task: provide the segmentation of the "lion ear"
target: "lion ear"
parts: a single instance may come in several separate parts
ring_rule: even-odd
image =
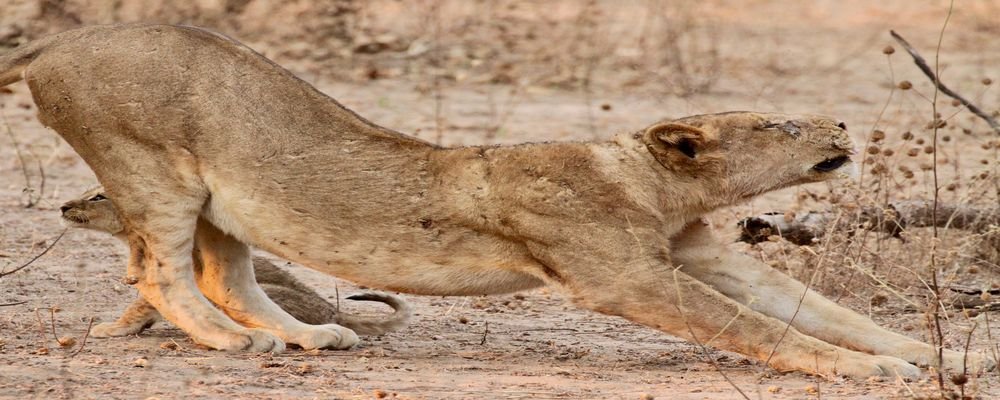
[[[714,134],[697,127],[678,123],[667,122],[651,126],[644,133],[643,140],[649,150],[664,166],[689,164],[696,161],[705,153],[712,149],[715,145],[717,140]]]

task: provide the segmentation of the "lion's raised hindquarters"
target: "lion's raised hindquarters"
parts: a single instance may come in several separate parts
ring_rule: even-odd
[[[900,358],[862,354],[790,329],[785,336],[785,323],[731,299],[712,286],[678,270],[669,242],[705,213],[778,188],[848,176],[852,144],[841,122],[821,116],[742,112],[687,117],[617,136],[613,141],[442,149],[371,124],[246,47],[199,30],[164,26],[136,25],[87,28],[85,41],[64,34],[46,45],[26,67],[29,86],[39,106],[41,120],[62,135],[95,171],[130,229],[130,269],[143,296],[195,339],[219,349],[278,350],[287,341],[309,347],[349,347],[356,339],[344,327],[302,325],[267,299],[252,277],[248,243],[309,267],[372,285],[431,294],[495,293],[547,283],[571,293],[582,307],[627,318],[693,340],[717,339],[709,344],[763,359],[782,341],[771,362],[776,368],[858,376],[920,373]],[[205,257],[204,270],[215,277],[202,290],[239,320],[262,327],[253,331],[241,327],[197,295],[191,253],[196,243]],[[0,65],[23,65],[0,56]]]
[[[388,305],[395,311],[390,317],[382,319],[358,317],[338,312],[337,307],[324,299],[317,293],[290,274],[263,257],[253,257],[254,277],[268,296],[283,309],[297,319],[308,324],[318,325],[330,323],[338,323],[363,335],[379,335],[399,329],[406,325],[412,313],[408,303],[397,296],[384,293],[362,293],[347,299],[380,302]],[[124,239],[126,229],[103,187],[98,186],[88,190],[76,199],[66,202],[60,207],[64,224],[68,226],[106,232],[120,239]],[[92,333],[95,337],[124,336],[139,333],[160,319],[160,315],[153,306],[140,297],[129,306],[115,322],[96,325]],[[195,271],[203,270],[202,261],[196,248]]]

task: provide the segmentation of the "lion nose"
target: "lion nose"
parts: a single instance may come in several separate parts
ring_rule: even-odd
[[[64,214],[69,210],[72,208],[68,206],[65,206],[65,205],[60,207],[61,212]]]

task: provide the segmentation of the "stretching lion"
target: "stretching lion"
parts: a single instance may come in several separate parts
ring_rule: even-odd
[[[380,335],[400,329],[406,325],[412,314],[409,304],[397,296],[385,293],[365,293],[350,296],[346,299],[382,302],[393,308],[394,313],[386,320],[375,320],[339,313],[336,306],[331,304],[314,291],[265,258],[253,257],[252,261],[255,279],[269,298],[298,320],[310,324],[335,323],[348,328],[360,335]],[[117,212],[102,187],[95,187],[85,192],[78,198],[64,203],[60,208],[64,224],[70,227],[82,228],[106,232],[123,241],[127,241],[123,225]],[[90,334],[95,337],[109,337],[133,335],[141,332],[161,319],[159,312],[140,296],[123,313],[115,322],[95,325]],[[194,264],[197,276],[202,268],[200,258],[194,257]]]
[[[550,285],[562,290],[580,307],[626,318],[680,337],[765,360],[775,369],[858,377],[921,374],[916,365],[934,361],[934,347],[880,328],[870,320],[804,289],[803,285],[720,243],[700,219],[708,212],[780,188],[843,177],[853,170],[853,146],[843,123],[824,117],[742,112],[698,116],[663,122],[601,142],[575,142],[453,148],[441,148],[371,123],[235,40],[199,28],[156,25],[91,26],[39,39],[0,58],[0,86],[25,78],[38,106],[39,121],[57,131],[93,169],[128,228],[130,255],[127,277],[161,314],[204,345],[224,350],[281,351],[287,341],[308,348],[349,348],[359,340],[354,332],[337,324],[310,325],[299,322],[268,299],[253,279],[250,244],[314,269],[369,286],[427,295],[479,295],[505,293]],[[226,312],[217,309],[198,292],[191,254],[196,245],[200,249],[204,273],[202,292]],[[944,367],[961,367],[962,354],[946,351]],[[796,318],[791,319],[801,293],[807,293]]]

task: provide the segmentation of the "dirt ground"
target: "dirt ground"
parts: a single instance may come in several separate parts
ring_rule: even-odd
[[[368,36],[385,33],[375,44],[406,42],[410,50],[346,56],[322,62],[275,49],[296,49],[296,43],[251,42],[339,101],[376,123],[447,145],[600,139],[669,117],[734,110],[829,114],[845,120],[859,143],[865,143],[875,127],[887,133],[886,147],[902,153],[914,145],[897,138],[906,130],[926,139],[933,87],[898,46],[892,56],[883,55],[892,28],[904,35],[930,59],[949,5],[945,2],[782,1],[708,2],[693,11],[700,23],[690,28],[709,41],[680,49],[711,64],[665,58],[657,63],[694,66],[674,75],[635,63],[630,35],[676,34],[669,30],[630,31],[625,28],[657,2],[595,2],[597,11],[580,11],[574,2],[553,2],[553,10],[535,18],[541,33],[522,36],[513,53],[496,53],[477,63],[473,56],[452,57],[492,38],[469,39],[476,13],[453,1],[443,12],[446,26],[435,35],[408,40],[408,32],[385,28],[420,16],[433,2],[375,2],[363,12]],[[0,304],[25,303],[0,307],[0,398],[403,398],[407,399],[528,398],[719,399],[742,398],[736,387],[751,398],[906,398],[938,395],[934,374],[914,382],[879,379],[857,381],[795,373],[779,374],[733,353],[709,350],[630,322],[576,309],[556,293],[545,289],[511,295],[475,298],[406,296],[417,312],[411,327],[380,337],[366,337],[351,351],[288,351],[276,356],[222,353],[198,347],[166,322],[134,337],[83,340],[89,321],[112,321],[136,293],[120,281],[124,271],[125,247],[107,235],[73,230],[26,270],[0,278]],[[0,271],[8,271],[36,256],[61,233],[58,206],[97,182],[85,164],[55,133],[39,125],[27,86],[19,82],[0,94],[0,107],[11,134],[0,130]],[[858,267],[886,280],[900,295],[874,302],[884,286],[838,263],[824,263],[817,288],[882,324],[922,340],[929,340],[925,315],[907,302],[926,303],[926,293],[909,271],[922,269],[927,258],[918,241],[882,245],[880,256],[900,266],[896,273],[876,271],[862,260]],[[1000,79],[1000,1],[967,1],[958,4],[942,43],[942,80],[992,113],[1000,107],[1000,92],[983,78]],[[944,201],[996,205],[996,195],[982,195],[983,183],[970,177],[996,170],[996,134],[944,97],[939,101],[949,138],[940,148],[942,186],[955,182],[956,188],[941,191]],[[843,182],[784,190],[714,214],[712,220],[725,237],[735,237],[735,220],[766,210],[828,209],[832,194],[858,190]],[[968,328],[975,322],[969,351],[995,352],[999,343],[984,326],[989,312],[972,321],[949,311],[944,334],[949,348],[965,346]],[[950,284],[984,287],[1000,281],[996,260],[972,268],[957,244],[942,274]],[[882,188],[894,198],[928,198],[930,174],[917,167],[928,159],[923,153],[891,166],[912,165],[917,177]],[[359,291],[356,286],[296,265],[287,268],[333,301]],[[735,245],[801,278],[812,275],[815,258],[773,259],[780,245]],[[569,59],[524,56],[526,51],[572,53],[572,39],[545,36],[566,26],[588,32],[579,39],[602,51]],[[986,399],[1000,396],[998,372],[971,376],[965,394]],[[431,37],[451,46],[437,61],[412,50]],[[515,11],[519,30],[543,10],[529,4]],[[385,309],[341,300],[342,310],[376,315]],[[55,338],[72,337],[77,343],[62,348]],[[584,16],[601,23],[586,31]],[[891,89],[906,79],[914,89]],[[33,198],[41,198],[33,208],[24,207]],[[594,68],[577,69],[580,59]]]

